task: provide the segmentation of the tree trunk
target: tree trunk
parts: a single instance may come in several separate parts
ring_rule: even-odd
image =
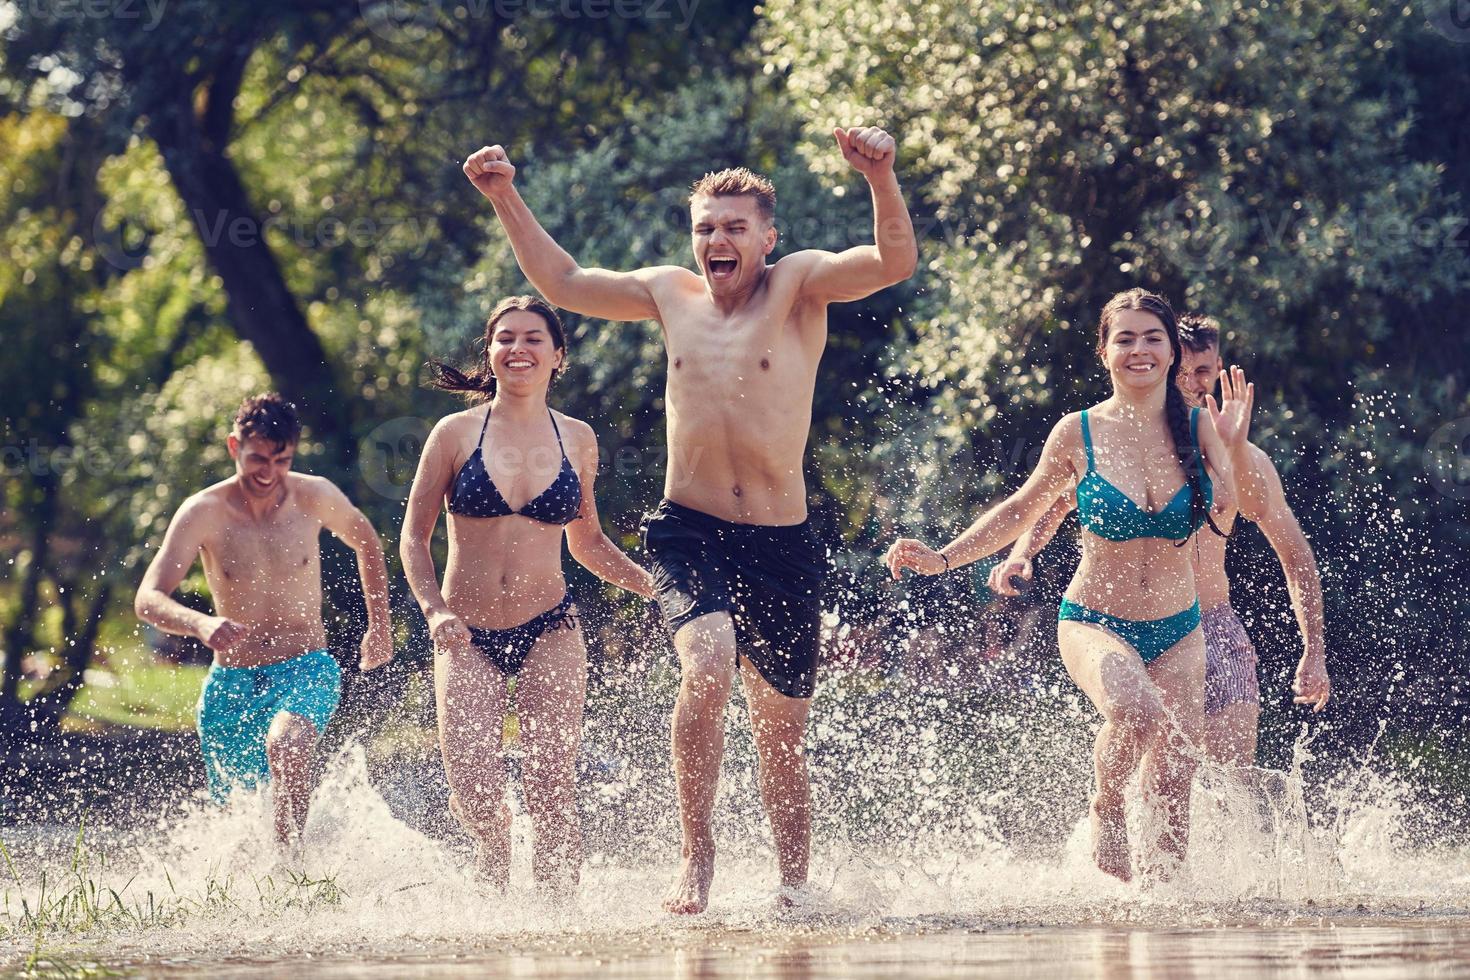
[[[336,466],[344,468],[352,459],[351,426],[354,405],[350,393],[340,392],[326,351],[308,323],[266,241],[263,226],[227,150],[233,119],[233,103],[250,50],[243,45],[227,63],[221,64],[208,85],[202,107],[196,109],[194,92],[183,84],[174,101],[149,117],[148,129],[161,151],[167,170],[194,223],[211,267],[222,279],[232,326],[240,337],[252,345],[281,392],[294,400],[313,436],[322,441]]]
[[[56,732],[67,709],[83,685],[85,671],[90,665],[112,590],[111,583],[105,583],[85,603],[85,611],[80,608],[83,604],[75,594],[75,583],[63,585],[63,611],[64,627],[63,664],[58,668],[59,682],[49,686],[26,704],[26,712],[35,726],[33,738]]]
[[[29,565],[23,580],[15,619],[9,624],[4,637],[3,673],[0,677],[0,738],[9,741],[23,741],[28,735],[25,707],[19,696],[18,686],[22,661],[34,642],[34,626],[39,613],[39,591],[49,557],[51,527],[55,520],[58,503],[58,492],[54,478],[38,477],[36,481],[38,491]]]

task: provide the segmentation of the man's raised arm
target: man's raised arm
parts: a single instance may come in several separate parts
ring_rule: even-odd
[[[581,267],[541,226],[513,184],[515,170],[501,145],[483,147],[468,156],[462,171],[479,192],[490,201],[507,234],[521,270],[534,287],[553,305],[581,314],[616,321],[654,320],[659,314],[649,285],[660,270],[648,268],[631,273]]]
[[[874,214],[874,243],[856,246],[837,253],[816,250],[795,254],[810,264],[802,290],[808,295],[827,302],[845,302],[857,300],[909,278],[915,271],[918,255],[912,221],[895,174],[896,141],[879,127],[834,129],[834,137],[846,161],[866,179],[870,188]]]

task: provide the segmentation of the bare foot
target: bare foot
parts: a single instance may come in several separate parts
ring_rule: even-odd
[[[502,850],[483,841],[475,840],[473,847],[472,871],[475,882],[483,886],[487,886],[498,893],[503,893],[509,887],[509,867]]]
[[[1095,861],[1100,870],[1125,882],[1131,881],[1132,875],[1125,814],[1121,801],[1114,805],[1100,805],[1095,799],[1090,809]]]
[[[472,872],[476,881],[502,892],[509,886],[510,834],[512,817],[508,804],[502,802],[489,824],[485,826],[476,826],[469,818],[457,796],[452,793],[448,802],[451,813],[469,833],[473,844]]]
[[[775,904],[778,911],[788,911],[810,907],[813,902],[813,897],[806,882],[802,882],[795,884],[783,884],[775,895]]]
[[[696,854],[692,853],[685,857],[680,876],[666,894],[662,904],[665,911],[678,915],[692,915],[704,912],[708,903],[708,895],[714,872],[714,854],[712,850]]]

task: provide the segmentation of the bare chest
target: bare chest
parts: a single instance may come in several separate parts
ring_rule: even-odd
[[[203,551],[205,569],[213,589],[267,589],[318,574],[320,566],[320,522],[305,514],[293,511],[262,522],[236,522],[219,529],[206,540]]]
[[[1095,456],[1096,471],[1119,491],[1144,510],[1156,513],[1164,509],[1187,482],[1178,458],[1173,449],[1149,439],[1150,445],[1140,440],[1132,445],[1114,446],[1105,451],[1098,451]]]
[[[697,317],[668,332],[668,383],[671,393],[699,400],[720,398],[740,400],[758,396],[766,398],[784,391],[798,391],[811,386],[820,356],[820,348],[803,341],[812,325],[797,323],[789,310],[782,317],[755,315],[736,319]]]

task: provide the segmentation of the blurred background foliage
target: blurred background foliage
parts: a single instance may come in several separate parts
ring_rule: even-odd
[[[872,234],[867,194],[831,144],[833,125],[883,124],[899,139],[901,175],[922,241],[921,271],[907,284],[833,311],[809,454],[810,507],[845,571],[838,597],[859,662],[890,663],[898,613],[949,626],[949,657],[974,657],[973,616],[985,599],[967,577],[899,609],[872,560],[896,530],[947,535],[1020,480],[1055,417],[1103,397],[1107,380],[1094,355],[1096,313],[1111,293],[1141,283],[1222,321],[1228,358],[1245,364],[1259,391],[1255,439],[1277,462],[1325,572],[1331,658],[1342,689],[1332,724],[1365,743],[1384,721],[1410,736],[1462,725],[1470,608],[1454,594],[1469,572],[1466,527],[1470,279],[1465,196],[1470,190],[1470,38],[1428,7],[1336,0],[1164,0],[1146,7],[1105,0],[753,3],[635,4],[636,16],[571,17],[487,3],[168,0],[157,6],[0,2],[0,336],[4,435],[1,731],[21,740],[56,731],[93,657],[142,643],[131,623],[131,592],[171,513],[188,494],[230,473],[223,435],[242,395],[273,386],[299,400],[309,426],[300,468],[336,479],[374,519],[394,565],[401,504],[423,430],[455,402],[420,386],[424,359],[473,357],[483,314],[502,295],[527,289],[492,214],[458,171],[467,152],[491,141],[508,146],[524,193],[549,231],[587,265],[689,264],[686,187],[704,171],[742,163],[773,176],[779,192],[780,249],[848,247]],[[662,350],[655,326],[572,319],[571,369],[552,393],[557,406],[594,424],[603,447],[600,507],[614,536],[629,548],[663,481]],[[1233,553],[1239,597],[1262,649],[1271,759],[1281,761],[1295,718],[1280,696],[1300,649],[1278,568],[1258,533],[1245,532]],[[647,615],[579,578],[605,654],[648,661],[666,657]],[[327,563],[335,640],[350,650],[360,608],[351,562],[336,548]],[[399,584],[407,673],[424,663],[420,620]],[[1062,568],[1038,598],[1052,600],[1074,559],[1066,535],[1042,560]]]

